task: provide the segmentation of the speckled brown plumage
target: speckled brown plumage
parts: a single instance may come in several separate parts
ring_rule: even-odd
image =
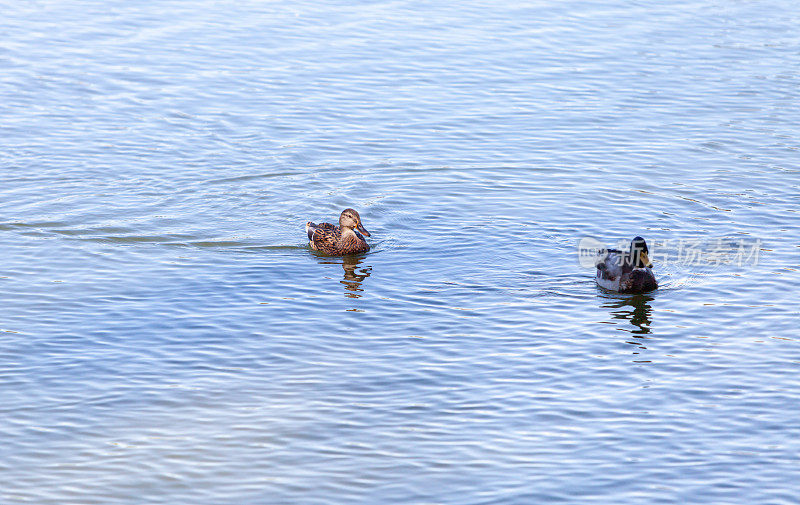
[[[368,251],[369,247],[363,235],[370,236],[369,232],[365,229],[361,223],[359,214],[354,209],[345,209],[340,216],[339,221],[340,225],[336,226],[329,223],[316,224],[312,222],[306,222],[306,228],[310,247],[328,255],[338,256],[362,253]]]

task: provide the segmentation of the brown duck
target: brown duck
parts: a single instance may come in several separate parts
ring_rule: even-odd
[[[353,208],[343,210],[339,218],[339,226],[335,226],[329,223],[316,224],[312,222],[306,222],[306,228],[310,247],[331,256],[339,256],[366,252],[370,249],[363,235],[369,237],[370,233],[362,226],[359,214]]]

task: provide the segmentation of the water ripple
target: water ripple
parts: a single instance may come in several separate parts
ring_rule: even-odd
[[[796,418],[798,251],[798,129],[791,111],[798,98],[797,8],[789,2],[720,5],[698,1],[656,5],[626,1],[508,5],[479,1],[446,6],[396,1],[337,3],[160,2],[154,6],[76,1],[8,5],[4,13],[0,209],[2,319],[0,323],[1,501],[38,503],[521,503],[795,503],[800,431]],[[578,261],[577,243],[588,236],[609,244],[642,234],[665,254],[654,258],[660,289],[642,296],[601,291]],[[370,253],[350,258],[320,257],[306,246],[305,221],[332,221],[345,206],[358,209],[372,234]],[[741,265],[719,251],[760,240],[756,256]],[[700,241],[702,250],[690,260],[675,255],[689,241]]]

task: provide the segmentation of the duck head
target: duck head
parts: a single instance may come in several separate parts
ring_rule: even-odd
[[[645,241],[642,237],[638,236],[631,241],[630,252],[630,261],[634,268],[652,268],[652,264],[648,256],[649,251]]]
[[[348,208],[341,213],[339,220],[339,224],[341,228],[355,229],[369,238],[370,234],[361,223],[360,215],[354,209]]]

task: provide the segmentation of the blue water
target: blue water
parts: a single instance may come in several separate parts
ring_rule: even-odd
[[[414,1],[334,2],[161,1],[138,2],[66,0],[10,3],[0,20],[0,503],[70,504],[219,503],[256,504],[796,504],[800,495],[800,241],[800,31],[800,8],[794,2],[628,1],[435,4]],[[649,240],[660,289],[646,295],[616,295],[595,287],[592,270],[580,266],[578,243],[587,237],[612,245],[639,234]],[[372,237],[370,254],[342,259],[318,256],[306,244],[305,221],[334,221],[345,206],[357,209]]]

